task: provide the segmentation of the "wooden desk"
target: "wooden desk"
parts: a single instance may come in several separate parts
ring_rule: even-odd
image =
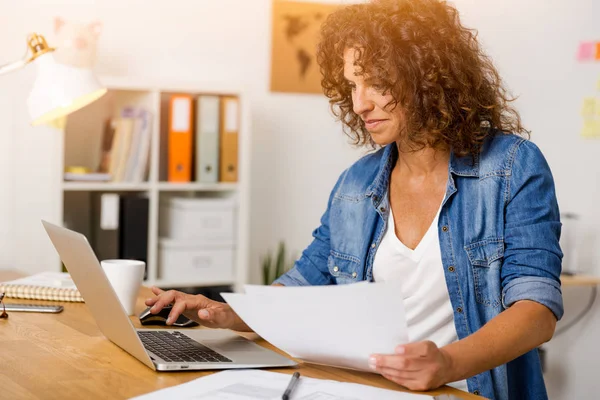
[[[12,312],[7,320],[0,320],[0,399],[54,399],[58,400],[75,399],[124,399],[189,381],[214,372],[155,372],[112,343],[101,334],[85,304],[81,303],[61,303],[65,309],[61,314],[22,313]],[[399,386],[378,375],[303,363],[298,368],[304,376],[357,383],[395,390],[400,390]],[[463,399],[482,399],[478,396],[447,387],[427,393],[431,395],[452,394]],[[137,314],[145,308],[144,299],[150,296],[150,289],[142,288],[136,307]],[[15,279],[22,275],[0,270],[0,281]],[[56,302],[30,301],[17,299],[5,299],[6,303],[30,303],[59,304]],[[261,345],[281,352],[253,334],[247,334]],[[297,368],[270,369],[269,370],[291,374]],[[136,327],[140,327],[139,320],[132,316],[132,321]]]

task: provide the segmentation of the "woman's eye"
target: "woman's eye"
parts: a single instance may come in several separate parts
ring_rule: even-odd
[[[384,85],[383,84],[377,83],[378,84],[373,84],[371,85],[373,89],[375,89],[377,91],[382,92],[386,89]]]

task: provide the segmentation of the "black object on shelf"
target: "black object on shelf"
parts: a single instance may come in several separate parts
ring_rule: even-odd
[[[101,227],[102,197],[103,193],[91,193],[91,210],[90,214],[91,220],[91,243],[96,255],[100,261],[110,259],[114,259],[119,258],[119,237],[120,233],[119,229],[104,229]]]
[[[149,198],[139,195],[123,195],[120,197],[119,214],[119,223],[120,227],[119,242],[119,259],[131,259],[144,261],[147,264],[148,240]],[[144,275],[144,279],[147,279],[147,265]]]

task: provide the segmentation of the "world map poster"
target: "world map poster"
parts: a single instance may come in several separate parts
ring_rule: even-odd
[[[273,0],[272,14],[273,18],[272,31],[271,80],[271,92],[322,93],[320,81],[321,77],[319,67],[316,60],[316,49],[319,38],[320,27],[330,13],[340,5],[308,2]]]

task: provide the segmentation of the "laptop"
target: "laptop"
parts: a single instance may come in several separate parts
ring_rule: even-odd
[[[295,366],[297,363],[238,335],[231,331],[220,329],[194,329],[182,330],[160,329],[135,329],[106,276],[86,237],[79,233],[42,220],[43,225],[54,246],[76,285],[102,333],[111,341],[147,366],[157,371],[196,370],[277,367]]]

